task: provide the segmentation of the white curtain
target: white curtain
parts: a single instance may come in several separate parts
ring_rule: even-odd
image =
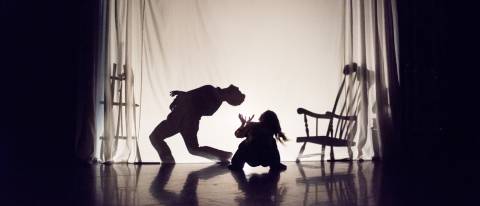
[[[357,63],[360,67],[359,71],[360,95],[359,101],[360,109],[358,113],[359,134],[357,136],[357,158],[362,159],[371,159],[373,154],[375,158],[382,158],[382,138],[384,141],[393,136],[393,122],[392,109],[395,107],[396,97],[398,93],[399,82],[398,69],[398,39],[396,15],[395,0],[346,0],[345,3],[344,61],[346,64]]]
[[[296,136],[304,136],[303,118],[295,112],[299,106],[321,113],[331,109],[342,77],[341,72],[344,65],[356,62],[361,68],[361,108],[359,112],[359,131],[355,137],[357,148],[353,150],[355,157],[366,159],[381,155],[381,141],[376,137],[372,137],[372,126],[382,135],[391,129],[391,87],[399,82],[393,77],[396,73],[396,31],[394,2],[386,0],[284,0],[280,1],[266,0],[105,0],[108,5],[108,27],[104,33],[106,38],[105,57],[97,77],[96,128],[97,133],[96,158],[104,162],[158,162],[159,158],[148,137],[154,127],[167,117],[172,99],[169,95],[170,90],[190,90],[207,84],[224,87],[234,83],[247,97],[242,105],[234,107],[224,103],[213,116],[202,118],[198,135],[200,145],[206,145],[234,152],[241,140],[234,138],[233,133],[239,125],[237,113],[259,115],[269,109],[277,112],[283,130],[291,140],[279,148],[282,161],[294,161],[301,145],[295,142]],[[110,74],[113,70],[113,64],[125,66],[127,77],[124,86],[125,111],[122,117],[124,121],[123,128],[125,139],[116,138],[118,122],[117,96],[111,97]],[[205,162],[210,161],[199,157],[193,156],[188,153],[181,137],[177,134],[166,140],[177,162]],[[347,150],[342,147],[334,150],[337,157],[347,156]],[[305,153],[319,153],[320,146],[307,146]],[[320,124],[319,133],[326,131],[328,122]]]
[[[141,68],[141,37],[142,25],[142,16],[138,16],[144,11],[137,11],[144,8],[139,6],[140,1],[112,1],[105,1],[107,14],[103,20],[106,22],[103,39],[106,43],[99,59],[102,65],[102,69],[98,71],[97,88],[97,99],[102,100],[97,102],[97,140],[96,153],[97,159],[101,162],[141,162],[141,157],[138,148],[138,121],[140,108],[135,96],[136,78],[137,73],[140,74]]]

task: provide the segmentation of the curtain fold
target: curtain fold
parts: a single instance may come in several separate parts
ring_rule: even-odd
[[[123,162],[132,163],[141,161],[140,155],[138,149],[137,125],[138,119],[139,104],[135,102],[135,73],[139,73],[141,68],[133,68],[141,59],[139,50],[137,45],[142,36],[133,31],[141,29],[138,24],[140,20],[139,15],[143,10],[143,1],[133,1],[105,0],[106,8],[108,11],[104,33],[106,37],[104,41],[106,47],[103,51],[104,57],[101,58],[102,65],[97,75],[102,78],[96,80],[99,85],[97,88],[97,119],[97,133],[96,137],[97,145],[97,152],[98,161],[108,163],[119,163]]]
[[[96,157],[96,151],[97,147],[96,142],[98,137],[97,128],[104,125],[100,118],[104,116],[99,114],[99,103],[102,98],[104,89],[103,86],[103,74],[107,59],[108,19],[109,12],[108,9],[108,0],[99,0],[95,8],[98,9],[96,19],[97,33],[94,44],[94,63],[89,75],[85,77],[79,76],[79,88],[78,94],[79,94],[77,106],[77,118],[75,142],[74,148],[76,157],[81,161],[90,163],[95,161]]]
[[[358,103],[360,110],[358,113],[358,122],[360,129],[357,138],[357,159],[383,158],[383,154],[388,150],[386,145],[391,144],[395,134],[394,129],[394,118],[399,109],[397,103],[399,85],[398,66],[398,52],[397,47],[398,41],[395,4],[395,0],[346,0],[345,6],[346,25],[345,56],[346,64],[356,63],[360,66],[358,72],[358,80],[360,83],[360,98]]]

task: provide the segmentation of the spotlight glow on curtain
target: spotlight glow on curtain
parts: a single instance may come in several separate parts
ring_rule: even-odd
[[[212,117],[202,117],[198,134],[200,144],[234,152],[241,140],[234,137],[233,133],[240,123],[237,117],[238,113],[258,116],[269,108],[277,113],[283,130],[291,140],[279,148],[282,161],[294,161],[301,145],[295,142],[295,137],[304,135],[303,118],[295,112],[299,106],[322,113],[331,109],[339,86],[343,65],[353,61],[365,66],[368,58],[360,58],[364,52],[367,56],[374,53],[356,46],[358,24],[353,21],[347,21],[350,17],[356,21],[367,21],[375,14],[371,8],[373,0],[361,5],[357,2],[330,0],[286,0],[280,1],[258,0],[181,0],[147,0],[143,1],[109,0],[108,5],[108,53],[104,71],[99,75],[105,77],[113,64],[124,65],[130,70],[131,84],[127,86],[131,127],[136,126],[128,135],[138,137],[138,147],[142,162],[158,162],[159,158],[148,137],[157,124],[164,120],[169,112],[169,105],[173,99],[168,95],[171,90],[190,90],[208,84],[222,88],[234,83],[247,97],[242,105],[234,107],[224,103]],[[114,117],[115,111],[105,112],[103,105],[97,104],[97,158],[102,156],[99,146],[106,131],[114,128],[117,123]],[[208,162],[209,160],[189,154],[181,138],[179,134],[166,139],[177,162]],[[139,160],[122,157],[122,153],[134,154],[132,142],[119,146],[109,160],[131,162]],[[363,153],[361,158],[368,159],[373,156],[371,133],[363,131],[361,139],[365,143],[360,149]],[[364,131],[371,127],[375,114],[364,114],[368,123],[364,123]],[[319,153],[320,145],[307,146],[305,153]],[[105,87],[98,86],[96,96],[103,100]],[[337,157],[347,157],[346,149],[336,148]],[[360,19],[357,15],[360,8],[365,9],[368,19]],[[376,100],[374,93],[366,91],[366,99]],[[372,33],[375,26],[367,23],[366,33]],[[326,131],[327,121],[320,125],[320,132]],[[134,111],[133,102],[139,104],[139,111]],[[349,31],[354,38],[344,38]],[[364,106],[371,108],[373,101]],[[359,153],[354,148],[355,158]]]

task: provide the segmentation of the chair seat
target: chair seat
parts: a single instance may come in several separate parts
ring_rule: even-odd
[[[342,147],[351,146],[355,146],[355,142],[351,141],[350,142],[346,140],[342,139],[334,138],[326,136],[312,136],[308,137],[297,137],[296,142],[308,142],[325,145],[332,146]]]

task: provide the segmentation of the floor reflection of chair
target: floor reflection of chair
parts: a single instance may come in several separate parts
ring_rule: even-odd
[[[347,172],[336,172],[334,168],[336,163],[331,161],[329,164],[329,174],[326,174],[325,169],[325,163],[320,161],[320,166],[311,165],[307,165],[299,163],[297,164],[301,177],[296,179],[296,182],[300,184],[305,184],[305,188],[304,201],[303,205],[316,205],[320,204],[335,205],[357,205],[357,194],[354,180],[355,176],[352,172],[352,163],[350,162],[342,164],[348,164]],[[304,168],[308,168],[316,170],[320,169],[321,175],[317,176],[310,177],[306,175]],[[309,201],[310,187],[314,187],[315,191],[315,198],[313,204],[308,204]],[[321,192],[319,187],[325,187],[326,192],[327,200],[322,200]]]
[[[101,181],[100,184],[103,194],[103,205],[139,205],[139,201],[137,197],[138,180],[141,168],[141,165],[102,165],[100,168],[102,174],[107,174],[100,177]]]

